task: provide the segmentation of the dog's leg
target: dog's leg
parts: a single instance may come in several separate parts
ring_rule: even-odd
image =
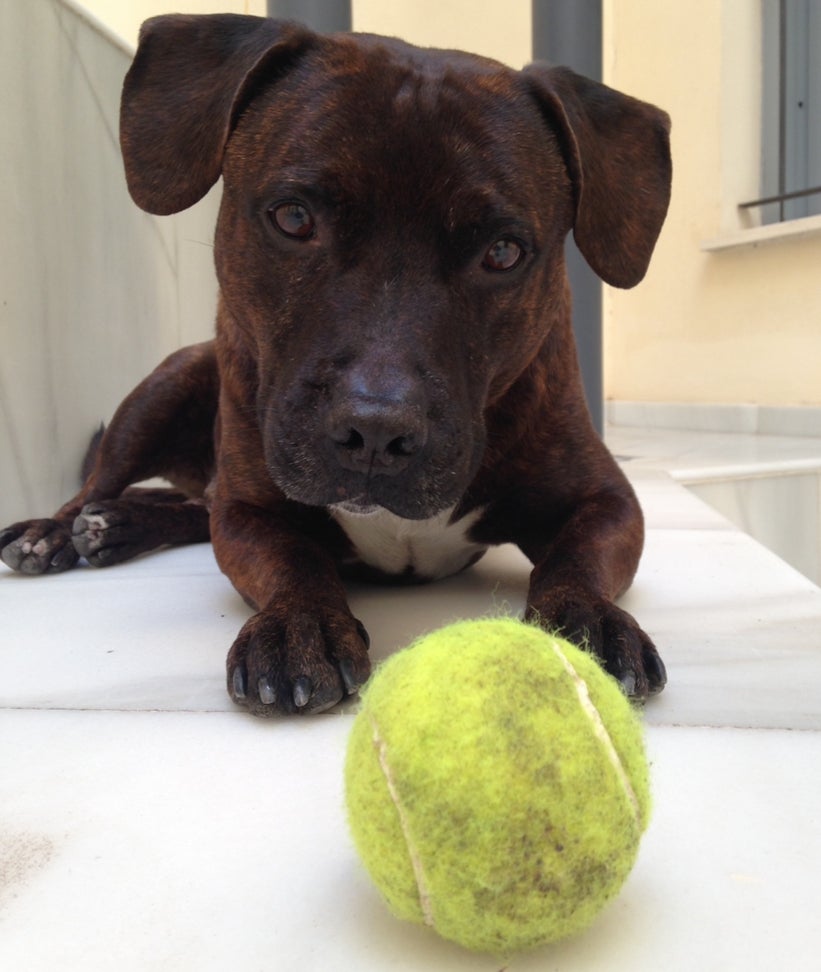
[[[160,546],[204,542],[209,539],[209,515],[203,499],[189,499],[186,494],[173,489],[152,489],[128,488],[111,500],[104,495],[90,503],[85,489],[65,505],[51,518],[22,521],[0,531],[0,550],[3,562],[19,572],[32,575],[62,572],[75,566],[82,555],[94,567],[112,566]]]
[[[652,641],[629,614],[613,603],[630,586],[643,545],[643,518],[637,501],[625,482],[625,489],[602,492],[586,499],[569,515],[550,542],[522,541],[519,545],[534,563],[527,600],[527,617],[585,647],[601,658],[606,669],[619,680],[626,694],[639,699],[661,692],[666,682],[665,667]]]
[[[219,565],[248,603],[259,610],[240,631],[227,657],[227,687],[233,701],[259,716],[323,711],[359,689],[370,673],[367,632],[350,611],[336,564],[336,545],[342,536],[323,510],[315,510],[282,501],[278,509],[256,507],[234,501],[223,504],[216,499],[212,513],[212,540]]]
[[[174,490],[129,488],[118,498],[98,501],[84,504],[72,524],[72,544],[77,553],[95,567],[112,566],[159,547],[209,541],[210,534],[208,510],[203,499],[189,499],[184,493]]]
[[[227,689],[233,700],[256,715],[267,716],[280,713],[321,712],[357,691],[370,675],[367,631],[351,612],[334,562],[323,545],[298,534],[287,523],[278,523],[267,512],[261,518],[246,510],[244,517],[236,507],[231,515],[233,526],[229,549],[218,560],[247,601],[260,610],[244,625],[227,656]],[[246,544],[241,538],[239,520],[254,528]],[[266,563],[260,563],[260,550],[266,550]],[[217,542],[214,549],[226,549]]]
[[[73,567],[82,554],[95,566],[114,564],[161,545],[208,540],[208,516],[202,497],[213,470],[213,425],[218,392],[218,376],[211,343],[184,348],[169,357],[124,400],[101,439],[91,470],[79,493],[49,518],[20,521],[0,531],[0,555],[7,565],[25,574],[56,573]],[[129,491],[131,484],[160,475],[178,486],[180,490]]]

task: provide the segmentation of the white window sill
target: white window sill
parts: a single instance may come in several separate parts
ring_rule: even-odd
[[[748,246],[756,246],[767,243],[795,239],[810,235],[821,234],[821,214],[799,219],[725,233],[715,238],[702,242],[700,247],[702,251],[713,252]]]

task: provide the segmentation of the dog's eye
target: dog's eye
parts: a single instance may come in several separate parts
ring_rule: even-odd
[[[307,240],[313,237],[316,227],[314,219],[307,207],[297,202],[288,202],[275,205],[268,210],[269,216],[274,226],[287,237],[299,240]]]
[[[523,247],[513,239],[503,238],[493,243],[485,253],[482,264],[485,269],[494,272],[506,272],[514,269],[521,263],[525,255]]]

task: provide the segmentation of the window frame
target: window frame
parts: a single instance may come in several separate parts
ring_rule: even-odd
[[[811,56],[812,52],[821,50],[821,0],[761,0],[762,28],[761,169],[761,198],[740,204],[741,209],[759,209],[761,223],[765,225],[793,220],[821,214],[821,58]]]

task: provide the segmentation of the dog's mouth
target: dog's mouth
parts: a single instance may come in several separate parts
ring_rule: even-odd
[[[355,518],[367,518],[386,511],[404,519],[414,520],[427,519],[454,505],[464,490],[463,482],[455,477],[426,477],[424,468],[409,476],[362,478],[336,470],[328,470],[319,464],[313,462],[307,475],[290,466],[285,474],[273,475],[274,480],[290,500],[310,506],[322,506]]]
[[[346,514],[361,517],[367,517],[379,513],[385,509],[377,504],[364,501],[353,500],[332,504],[329,509],[340,511]]]

